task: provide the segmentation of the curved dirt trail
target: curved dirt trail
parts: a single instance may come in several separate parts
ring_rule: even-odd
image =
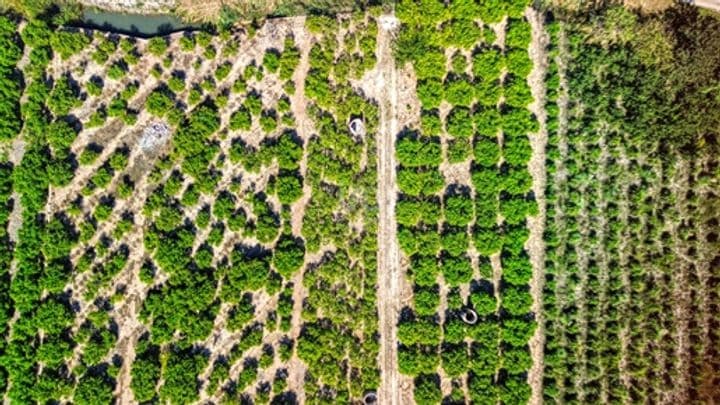
[[[392,52],[392,38],[394,30],[398,27],[398,20],[392,15],[384,15],[379,18],[378,49],[378,57],[374,93],[380,107],[380,115],[379,132],[377,136],[378,188],[379,221],[378,228],[378,284],[377,293],[380,329],[380,352],[381,382],[378,394],[379,403],[393,405],[400,404],[398,381],[397,325],[400,304],[399,299],[400,268],[399,249],[397,238],[397,227],[395,218],[396,190],[395,136],[398,132],[398,74]]]

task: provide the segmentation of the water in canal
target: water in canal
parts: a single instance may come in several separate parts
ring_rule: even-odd
[[[197,28],[198,27],[183,22],[176,17],[169,15],[137,14],[130,14],[117,12],[86,9],[83,13],[83,17],[80,26],[98,29],[120,33],[147,37],[165,34],[181,30]]]

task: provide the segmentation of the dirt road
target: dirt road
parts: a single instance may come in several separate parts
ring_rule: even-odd
[[[530,236],[526,246],[528,250],[533,269],[533,276],[531,282],[531,293],[533,297],[533,311],[537,316],[538,327],[530,342],[530,351],[533,359],[533,363],[528,375],[528,381],[532,390],[529,404],[542,404],[543,361],[545,337],[542,305],[543,283],[545,270],[544,265],[545,258],[544,254],[545,248],[543,240],[544,226],[546,222],[546,212],[545,189],[547,180],[545,169],[546,156],[545,152],[548,134],[546,125],[547,115],[543,107],[545,99],[545,77],[548,63],[545,51],[549,40],[543,29],[542,15],[531,7],[526,10],[526,17],[532,28],[532,41],[529,52],[533,61],[534,67],[529,78],[534,101],[529,108],[539,120],[541,129],[538,133],[529,135],[533,152],[529,167],[533,180],[533,190],[535,194],[539,210],[538,215],[528,219],[530,231]]]
[[[397,343],[397,323],[400,303],[399,296],[400,271],[399,248],[396,235],[397,227],[395,219],[396,187],[395,137],[398,131],[398,110],[397,71],[392,53],[392,36],[398,25],[397,19],[391,15],[382,15],[379,20],[377,75],[375,81],[375,94],[380,104],[380,129],[377,137],[378,187],[379,220],[378,229],[378,301],[381,343],[380,351],[381,383],[378,394],[379,403],[393,405],[400,404],[398,381]]]

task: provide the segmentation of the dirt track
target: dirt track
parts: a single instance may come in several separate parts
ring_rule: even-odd
[[[529,7],[525,15],[532,27],[533,40],[530,46],[530,53],[535,67],[530,75],[529,80],[535,101],[530,107],[531,111],[538,117],[542,129],[537,133],[530,136],[533,153],[529,166],[530,171],[533,178],[533,190],[536,197],[540,214],[528,220],[530,235],[527,245],[533,269],[533,275],[531,283],[531,293],[533,297],[533,311],[537,317],[538,326],[534,335],[530,341],[530,349],[533,363],[528,375],[528,381],[533,391],[529,403],[534,404],[542,404],[543,361],[545,337],[542,301],[545,267],[544,244],[543,237],[546,219],[546,207],[545,194],[546,180],[545,163],[546,159],[545,152],[548,135],[546,125],[547,114],[544,109],[545,91],[544,79],[547,67],[547,56],[545,50],[549,40],[543,29],[542,14]]]
[[[392,53],[392,34],[397,25],[395,16],[380,16],[379,22],[380,28],[378,38],[378,58],[374,91],[380,105],[380,128],[377,141],[378,155],[378,191],[377,195],[379,207],[378,242],[378,286],[377,293],[381,339],[380,350],[381,383],[378,394],[379,403],[395,405],[400,403],[398,381],[397,344],[397,322],[399,310],[399,286],[400,272],[399,249],[396,235],[397,229],[395,218],[396,190],[395,136],[398,131],[398,116],[397,71]]]

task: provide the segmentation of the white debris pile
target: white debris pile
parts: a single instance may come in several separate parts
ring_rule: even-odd
[[[388,31],[394,31],[399,27],[400,23],[399,19],[397,17],[390,15],[382,15],[379,19],[380,26],[383,30]]]
[[[170,128],[165,122],[154,122],[147,126],[143,131],[139,144],[143,151],[152,151],[161,146],[169,139],[170,133]]]

